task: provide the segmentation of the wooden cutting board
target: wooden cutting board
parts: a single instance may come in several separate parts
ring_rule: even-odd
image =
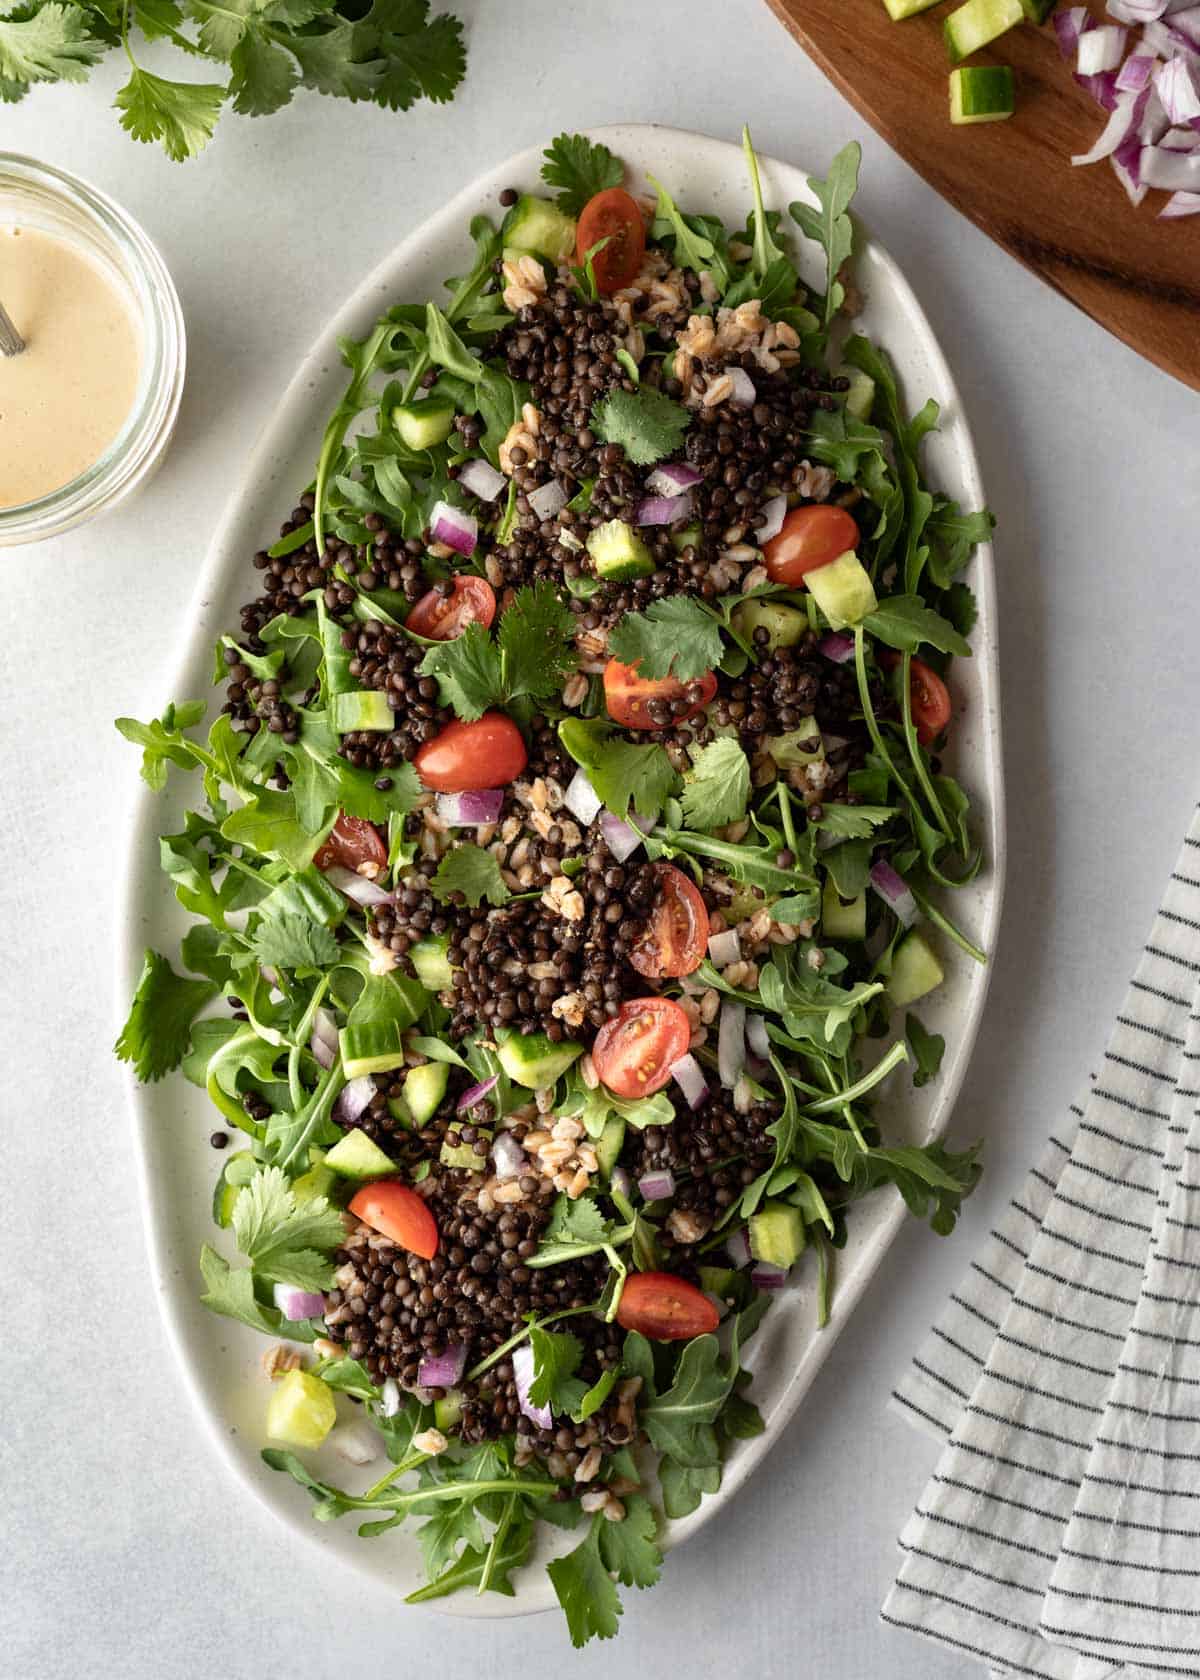
[[[915,170],[986,233],[1115,335],[1175,377],[1200,390],[1200,216],[1169,222],[1156,217],[1166,195],[1154,192],[1135,210],[1107,161],[1091,167],[1071,167],[1070,156],[1090,150],[1106,116],[1075,83],[1050,27],[1020,26],[1003,37],[978,61],[1011,63],[1017,79],[1017,113],[1005,122],[952,128],[948,118],[948,70],[941,26],[950,4],[895,24],[879,0],[768,0],[777,15],[845,96]]]

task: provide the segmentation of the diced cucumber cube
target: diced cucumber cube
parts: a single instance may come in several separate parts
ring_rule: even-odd
[[[447,1063],[431,1061],[410,1069],[404,1080],[404,1102],[414,1126],[418,1128],[426,1124],[433,1116],[444,1099],[448,1085],[449,1067]]]
[[[891,972],[885,983],[887,995],[896,1007],[902,1007],[917,1000],[941,985],[945,975],[941,965],[925,938],[913,930],[905,936],[894,951]]]
[[[852,901],[842,901],[832,877],[826,877],[822,895],[822,930],[827,938],[859,940],[866,937],[866,896],[865,891]]]
[[[428,991],[439,992],[453,986],[453,975],[448,956],[449,940],[447,935],[421,940],[410,950],[409,955],[421,983]]]
[[[620,519],[613,519],[593,529],[585,544],[598,575],[614,581],[620,581],[653,573],[655,562],[646,544],[633,528]]]
[[[878,603],[870,577],[854,551],[848,551],[835,560],[806,574],[804,582],[834,630],[842,629],[855,624],[875,609]]]
[[[947,17],[944,24],[944,36],[951,63],[957,64],[1020,23],[1025,14],[1020,0],[967,0],[964,4]]]
[[[365,1132],[356,1129],[346,1133],[333,1147],[325,1158],[324,1167],[346,1178],[367,1180],[386,1176],[397,1171],[397,1165]]]
[[[544,1089],[552,1086],[583,1052],[582,1044],[569,1041],[554,1043],[545,1034],[522,1035],[507,1029],[498,1045],[497,1056],[505,1072],[513,1082],[529,1089]]]
[[[387,1071],[402,1066],[406,1057],[400,1027],[396,1021],[364,1023],[343,1028],[339,1031],[339,1047],[343,1068],[348,1080],[365,1074]]]
[[[269,1437],[293,1447],[312,1448],[320,1446],[336,1421],[336,1408],[332,1391],[317,1377],[298,1368],[288,1372],[274,1384],[267,1407],[266,1430]]]
[[[889,15],[893,21],[900,21],[919,14],[937,4],[940,0],[883,0]]]
[[[428,399],[424,401],[397,405],[392,409],[392,422],[404,443],[414,451],[428,450],[445,441],[451,430],[455,414],[454,404],[446,400]]]
[[[394,713],[386,695],[380,690],[360,690],[347,693],[335,694],[332,699],[332,719],[335,730],[340,734],[356,731],[391,732],[395,725]]]
[[[797,728],[777,736],[767,737],[766,749],[779,768],[802,767],[825,759],[825,749],[819,725],[815,716],[803,720]]]
[[[781,1201],[768,1201],[749,1221],[749,1241],[752,1258],[760,1262],[786,1270],[794,1264],[804,1250],[806,1241],[802,1217],[799,1208]]]
[[[1012,114],[1015,108],[1014,81],[1012,68],[1007,66],[964,66],[950,72],[950,120],[953,125],[969,125],[1003,120]]]
[[[796,645],[808,629],[807,615],[796,608],[769,599],[751,599],[739,605],[732,614],[732,626],[745,640],[752,640],[757,629],[762,628],[767,631],[769,640],[763,645],[770,650]]]
[[[604,1179],[609,1179],[618,1162],[626,1131],[626,1122],[623,1116],[611,1114],[606,1120],[600,1136],[595,1142],[594,1146],[599,1169]]]
[[[854,417],[864,422],[869,421],[872,411],[876,387],[874,379],[861,369],[849,366],[839,369],[839,375],[849,381],[849,389],[845,396],[845,410]]]
[[[576,221],[558,209],[550,200],[529,194],[520,197],[506,217],[501,230],[505,251],[534,254],[556,264],[565,260],[574,252],[576,237]]]
[[[470,1171],[483,1172],[487,1166],[490,1149],[491,1132],[482,1129],[477,1135],[488,1143],[483,1155],[477,1153],[474,1143],[464,1143],[454,1146],[445,1141],[441,1145],[439,1159],[443,1166]]]
[[[233,1208],[242,1190],[259,1169],[252,1150],[240,1150],[226,1159],[214,1188],[212,1211],[213,1221],[223,1228],[228,1228],[232,1218]]]
[[[434,1401],[435,1426],[444,1433],[449,1433],[457,1428],[462,1416],[463,1406],[463,1395],[458,1389],[448,1389],[443,1398]]]

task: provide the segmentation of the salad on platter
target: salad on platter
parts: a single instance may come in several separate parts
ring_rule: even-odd
[[[318,1520],[349,1519],[369,1539],[415,1524],[429,1577],[416,1602],[460,1592],[509,1594],[543,1523],[575,1532],[547,1567],[575,1644],[617,1632],[620,1592],[658,1579],[662,1519],[686,1516],[719,1487],[729,1444],[763,1428],[743,1355],[771,1303],[827,1321],[853,1204],[888,1185],[943,1235],[978,1178],[977,1152],[889,1139],[888,1083],[936,1079],[945,1046],[917,1012],[950,963],[986,960],[954,919],[953,892],[981,868],[966,794],[940,760],[954,721],[953,659],[968,657],[976,604],[962,573],[993,520],[926,487],[919,455],[938,405],[907,415],[887,352],[853,330],[853,144],[810,186],[816,202],[767,207],[748,133],[746,223],[733,229],[652,178],[649,197],[630,192],[621,158],[583,135],[562,135],[546,150],[541,182],[501,193],[499,217],[471,220],[472,255],[441,298],[400,301],[343,354],[350,381],[326,426],[312,477],[272,547],[253,556],[257,590],[214,652],[224,699],[205,733],[205,700],[177,701],[150,723],[119,719],[154,790],[176,773],[199,779],[182,831],[161,836],[161,864],[192,923],[177,953],[148,952],[117,1052],[145,1082],[181,1069],[217,1109],[214,1238],[198,1258],[203,1303],[265,1335],[263,1461],[309,1490]],[[823,248],[825,283],[806,287],[793,260],[797,235]],[[337,1485],[316,1474],[304,1454],[328,1441],[346,1463]]]

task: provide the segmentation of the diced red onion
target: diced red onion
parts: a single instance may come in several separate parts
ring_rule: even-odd
[[[499,1079],[499,1075],[495,1075],[469,1088],[457,1101],[456,1112],[461,1113],[467,1111],[490,1094],[497,1084]]]
[[[1156,142],[1160,149],[1184,152],[1190,152],[1200,149],[1200,132],[1191,126],[1180,126],[1169,130]]]
[[[314,1030],[310,1040],[310,1049],[314,1058],[322,1069],[327,1070],[332,1067],[337,1055],[337,1051],[319,1037]]]
[[[779,495],[769,499],[763,506],[760,523],[754,527],[754,536],[761,546],[776,536],[781,529],[788,510],[786,495]]]
[[[672,1065],[670,1069],[671,1076],[679,1086],[685,1100],[693,1111],[701,1107],[708,1097],[709,1090],[703,1070],[694,1056],[689,1052]]]
[[[724,370],[734,386],[729,400],[736,406],[752,407],[757,399],[756,388],[748,373],[740,367],[729,366]]]
[[[1128,32],[1122,25],[1112,24],[1088,30],[1080,36],[1077,48],[1076,67],[1080,76],[1092,76],[1104,71],[1115,70],[1121,65]]]
[[[1072,59],[1075,55],[1080,36],[1087,30],[1096,27],[1086,7],[1078,6],[1064,11],[1057,11],[1052,19],[1060,51],[1064,58]]]
[[[534,1378],[534,1358],[531,1346],[527,1341],[514,1350],[511,1361],[521,1413],[542,1429],[551,1429],[553,1425],[553,1413],[548,1405],[534,1406],[529,1399],[529,1390]]]
[[[642,527],[673,524],[688,521],[692,511],[692,497],[689,490],[676,495],[648,497],[637,505],[635,515],[636,523]]]
[[[1166,0],[1108,0],[1106,8],[1109,15],[1124,22],[1134,24],[1143,24],[1154,21],[1162,16],[1166,8]]]
[[[756,1289],[773,1291],[782,1289],[787,1281],[789,1270],[757,1261],[751,1272],[751,1281]]]
[[[1089,165],[1111,155],[1136,127],[1143,113],[1149,90],[1145,90],[1141,93],[1121,93],[1104,129],[1088,153],[1074,155],[1071,161],[1074,166]]]
[[[328,1011],[319,1007],[315,1013],[310,1042],[310,1048],[314,1057],[324,1070],[332,1066],[337,1057],[339,1044],[338,1031],[335,1021]]]
[[[393,903],[393,895],[373,881],[341,865],[331,865],[323,871],[326,879],[339,891],[358,905],[371,907]]]
[[[1189,38],[1173,23],[1164,20],[1148,23],[1143,30],[1140,44],[1144,49],[1153,51],[1163,58],[1168,59],[1180,53],[1187,55],[1194,51]]]
[[[629,1172],[624,1166],[617,1166],[612,1171],[610,1183],[613,1192],[629,1199],[633,1189],[633,1182]]]
[[[735,1269],[741,1269],[750,1265],[752,1260],[747,1229],[743,1226],[731,1234],[725,1241],[725,1249]]]
[[[1153,146],[1147,146],[1142,149],[1140,165],[1141,180],[1148,186],[1171,191],[1195,192],[1200,191],[1200,152],[1186,153],[1172,151]]]
[[[664,1169],[649,1172],[641,1176],[637,1182],[637,1187],[644,1200],[650,1202],[670,1199],[674,1195],[675,1189],[674,1176],[670,1170]]]
[[[430,530],[434,540],[445,544],[463,556],[470,556],[474,552],[478,537],[478,522],[475,516],[440,500],[434,504],[430,517]]]
[[[718,1037],[718,1070],[722,1086],[730,1090],[734,1088],[744,1066],[746,1057],[745,1026],[746,1009],[744,1004],[727,997],[722,1000]]]
[[[378,1457],[380,1445],[379,1433],[366,1418],[360,1416],[352,1421],[337,1425],[328,1435],[328,1444],[346,1461],[357,1466],[364,1466]]]
[[[495,1138],[492,1147],[492,1158],[497,1178],[508,1179],[519,1177],[527,1163],[527,1156],[516,1139],[510,1131],[500,1131]]]
[[[1141,182],[1140,173],[1141,143],[1135,136],[1129,136],[1108,160],[1132,203],[1136,206],[1145,198],[1148,188]]]
[[[746,1018],[746,1038],[749,1049],[758,1057],[767,1058],[771,1052],[771,1044],[765,1019],[756,1013],[749,1013]]]
[[[1170,27],[1175,34],[1181,36],[1196,48],[1200,48],[1200,5],[1194,4],[1172,16]]]
[[[1101,108],[1111,112],[1116,109],[1120,91],[1116,88],[1116,77],[1113,71],[1107,71],[1088,76],[1076,75],[1075,79]]]
[[[1200,214],[1200,192],[1177,191],[1167,201],[1159,213],[1160,219],[1173,219]]]
[[[273,1294],[274,1303],[287,1321],[294,1322],[323,1316],[326,1306],[325,1296],[321,1293],[305,1291],[294,1286],[276,1283],[274,1287]]]
[[[565,790],[564,799],[565,806],[578,821],[586,827],[592,824],[601,810],[602,802],[584,771],[580,769],[575,774]]]
[[[821,654],[832,662],[839,665],[845,664],[854,657],[854,642],[852,638],[840,633],[831,633],[824,636],[817,644],[818,650]]]
[[[741,959],[740,938],[735,927],[710,935],[708,942],[708,956],[716,968],[721,969]]]
[[[465,462],[459,467],[456,482],[484,502],[493,502],[507,487],[508,479],[481,456]]]
[[[600,814],[600,827],[607,845],[617,862],[622,864],[643,844],[643,835],[606,808]]]
[[[418,1367],[418,1385],[427,1388],[452,1388],[458,1384],[464,1373],[469,1346],[464,1343],[449,1345],[441,1355],[425,1357]]]
[[[374,1078],[368,1074],[352,1079],[339,1094],[334,1107],[334,1118],[345,1127],[351,1127],[369,1106],[375,1094]]]
[[[675,498],[703,481],[703,473],[686,463],[668,463],[658,466],[647,478],[646,487],[652,494],[668,498]]]
[[[1200,116],[1200,83],[1193,68],[1183,56],[1177,56],[1162,64],[1154,74],[1154,83],[1166,114],[1172,124],[1189,123]]]
[[[1152,84],[1139,98],[1145,100],[1145,107],[1137,126],[1138,137],[1145,144],[1156,144],[1169,129],[1170,124],[1156,91]]]
[[[1157,60],[1153,54],[1135,52],[1127,58],[1117,74],[1115,85],[1119,91],[1140,91],[1147,86],[1152,77]]]
[[[548,483],[529,493],[528,500],[531,509],[540,521],[544,522],[555,518],[568,501],[567,491],[556,478]]]
[[[401,1409],[403,1402],[399,1384],[394,1378],[387,1378],[382,1386],[379,1409],[381,1416],[390,1417],[397,1415]]]
[[[887,860],[880,859],[871,866],[869,877],[872,887],[889,906],[904,926],[909,927],[916,920],[918,909],[915,899],[906,882]]]
[[[439,794],[436,803],[436,815],[452,827],[473,827],[494,823],[498,818],[503,805],[504,792],[502,788],[465,791],[453,794]]]

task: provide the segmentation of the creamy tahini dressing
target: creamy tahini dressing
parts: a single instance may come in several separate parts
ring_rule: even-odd
[[[0,509],[20,505],[62,487],[98,460],[120,431],[133,406],[140,370],[139,332],[127,304],[112,281],[85,251],[38,229],[0,225],[0,298],[28,347],[17,357],[0,356]]]

